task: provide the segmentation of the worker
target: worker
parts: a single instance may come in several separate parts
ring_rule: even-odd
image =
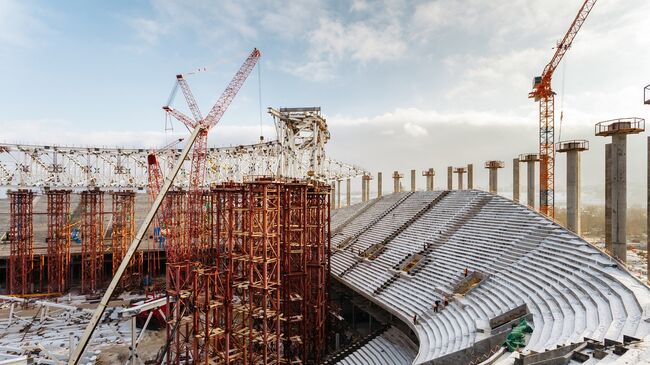
[[[445,296],[443,296],[443,307],[444,307],[448,306],[449,302],[447,297]]]
[[[149,292],[152,291],[152,280],[151,276],[147,273],[146,273],[143,278],[143,284],[145,292]]]
[[[465,268],[464,271],[464,276],[467,277],[468,275],[468,268]]]
[[[436,312],[440,311],[441,307],[440,306],[440,300],[435,300],[434,305],[436,309]]]
[[[437,300],[436,302],[434,302],[433,306],[433,310],[436,314],[438,311],[438,305]]]
[[[419,324],[417,322],[417,314],[414,314],[413,319],[414,326],[415,325]]]

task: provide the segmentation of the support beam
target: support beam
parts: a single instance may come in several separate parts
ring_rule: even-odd
[[[611,255],[613,255],[612,236],[612,168],[611,170],[612,162],[612,146],[610,142],[605,145],[605,217],[605,250]]]
[[[493,161],[485,161],[485,168],[489,170],[489,192],[493,194],[498,194],[498,169],[502,168],[505,166],[503,161],[491,160]]]
[[[452,166],[448,166],[447,171],[447,190],[452,190],[453,188],[453,168]]]
[[[468,164],[467,167],[467,185],[468,189],[472,190],[474,188],[473,183],[474,179],[472,178],[474,177],[473,172],[473,164]]]

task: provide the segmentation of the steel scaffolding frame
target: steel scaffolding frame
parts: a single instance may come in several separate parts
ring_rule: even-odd
[[[10,248],[9,271],[7,278],[7,287],[10,294],[15,295],[25,295],[32,292],[31,288],[33,271],[33,203],[34,193],[30,190],[20,189],[20,190],[8,192],[10,203],[10,223],[9,234]]]
[[[45,192],[47,200],[47,219],[48,231],[46,239],[47,247],[47,289],[49,293],[63,293],[69,288],[71,251],[70,229],[70,202],[71,190],[48,190]]]
[[[115,274],[127,250],[135,235],[135,192],[130,191],[111,192],[112,202],[111,244],[112,260],[112,274]],[[120,284],[125,287],[130,287],[139,283],[141,278],[143,267],[143,256],[142,252],[136,252]]]
[[[307,187],[306,182],[291,182],[284,185],[283,193],[282,216],[282,305],[284,323],[283,328],[283,361],[292,364],[303,364],[306,359],[306,333],[305,318],[307,314],[305,296],[307,267],[305,239],[306,235]]]
[[[104,192],[100,190],[96,189],[81,192],[81,213],[82,217],[81,232],[82,241],[81,244],[81,263],[82,273],[81,288],[83,293],[93,293],[99,290],[103,281],[104,261],[105,248],[104,247]]]
[[[305,291],[306,297],[306,325],[307,331],[306,335],[307,353],[313,361],[319,364],[326,349],[326,339],[328,280],[330,268],[329,259],[330,246],[329,215],[330,204],[329,193],[330,185],[315,182],[310,185],[307,194],[307,270],[308,274],[307,287]]]
[[[192,312],[191,274],[192,272],[189,260],[184,262],[167,263],[166,278],[166,295],[167,299],[166,308],[167,332],[166,332],[168,347],[166,358],[166,364],[172,364],[191,363],[192,341]]]

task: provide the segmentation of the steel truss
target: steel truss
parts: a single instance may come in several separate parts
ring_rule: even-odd
[[[8,192],[10,203],[10,227],[9,232],[10,250],[9,271],[7,277],[8,281],[7,286],[9,293],[15,295],[25,295],[31,293],[33,269],[33,203],[34,195],[32,191],[20,189],[22,190]]]
[[[71,274],[70,269],[71,252],[70,229],[71,224],[70,219],[70,202],[71,190],[46,190],[47,206],[47,216],[48,232],[46,240],[47,246],[47,289],[49,293],[64,293],[68,288]],[[41,272],[44,271],[42,267]]]

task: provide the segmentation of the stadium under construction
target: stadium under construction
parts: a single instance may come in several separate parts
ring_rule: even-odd
[[[645,132],[645,119],[633,117],[596,122],[593,137],[611,137],[602,159],[605,172],[605,234],[602,245],[587,241],[581,233],[581,155],[590,149],[589,139],[555,141],[553,75],[597,0],[583,0],[581,8],[528,96],[539,104],[539,150],[513,155],[512,161],[488,160],[481,163],[488,172],[487,192],[475,187],[475,163],[447,167],[445,188],[436,188],[436,170],[410,170],[409,185],[399,169],[386,176],[393,184],[385,189],[384,174],[330,158],[325,150],[331,133],[320,106],[267,108],[277,137],[251,145],[208,147],[208,133],[217,125],[262,55],[253,48],[207,115],[200,110],[184,74],[176,75],[171,98],[163,108],[166,117],[185,126],[190,134],[165,146],[151,149],[0,143],[0,185],[6,193],[0,205],[0,364],[230,364],[235,365],[298,364],[424,364],[447,365],[650,364],[650,259],[643,257],[643,277],[632,271],[627,233],[627,140]],[[566,222],[555,220],[555,153],[566,155]],[[512,172],[512,195],[499,188],[499,173],[505,169]],[[520,164],[526,164],[526,201],[520,198]],[[181,110],[170,103],[178,92],[187,104]],[[650,140],[648,136],[648,208],[650,213]],[[650,85],[643,90],[645,104],[650,105]]]

